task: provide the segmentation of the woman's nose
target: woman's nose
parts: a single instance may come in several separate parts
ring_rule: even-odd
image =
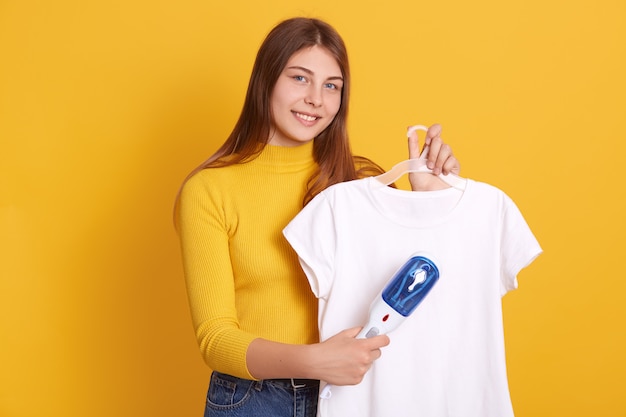
[[[306,103],[314,106],[317,107],[321,106],[323,102],[322,97],[321,91],[317,88],[313,86],[311,86],[308,90],[306,95],[305,100]]]

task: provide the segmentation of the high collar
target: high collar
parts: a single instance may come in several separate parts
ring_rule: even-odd
[[[313,152],[313,141],[309,141],[299,146],[292,147],[288,147],[272,145],[266,145],[256,159],[256,162],[265,165],[287,168],[300,168],[308,166],[314,163]]]

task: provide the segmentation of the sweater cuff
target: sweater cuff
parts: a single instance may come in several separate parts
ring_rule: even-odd
[[[247,365],[247,351],[251,342],[259,337],[248,333],[238,331],[237,337],[225,337],[219,343],[219,351],[224,352],[230,352],[226,355],[220,356],[212,354],[212,349],[205,349],[205,360],[209,366],[213,370],[241,378],[253,380],[259,380],[250,374]]]

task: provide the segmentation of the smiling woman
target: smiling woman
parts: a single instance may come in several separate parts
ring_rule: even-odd
[[[242,112],[230,136],[218,151],[189,175],[180,191],[176,216],[181,243],[188,294],[196,333],[203,357],[213,371],[204,416],[291,416],[296,415],[315,416],[320,379],[339,385],[357,384],[390,339],[383,335],[369,339],[354,339],[359,329],[347,329],[320,343],[317,326],[317,301],[299,264],[297,255],[282,235],[283,228],[315,195],[332,184],[383,171],[369,159],[352,156],[346,126],[349,96],[350,77],[346,48],[340,36],[331,26],[317,19],[295,18],[282,22],[269,33],[257,55]],[[446,171],[459,167],[447,146],[432,146],[429,154]],[[440,141],[438,127],[429,131],[432,141]]]
[[[463,177],[490,181],[513,194],[546,251],[520,279],[521,289],[504,297],[507,357],[514,408],[518,417],[625,417],[626,287],[623,259],[626,231],[623,160],[626,149],[626,53],[626,1],[618,0],[478,2],[436,1],[360,2],[325,0],[304,3],[285,0],[263,2],[182,0],[36,1],[0,0],[0,333],[0,417],[201,416],[210,372],[200,359],[181,270],[179,244],[171,223],[173,198],[187,173],[214,152],[231,133],[241,110],[256,53],[266,34],[278,21],[296,14],[324,17],[338,29],[347,45],[350,61],[349,133],[353,152],[370,156],[387,169],[404,158],[406,125],[441,120],[456,154],[463,155]],[[253,93],[261,123],[270,117],[266,90]],[[260,208],[240,224],[248,224],[265,214],[265,199],[249,187]],[[257,170],[229,190],[234,196],[246,183],[257,183]],[[279,75],[295,50],[290,49],[276,70]],[[233,253],[233,262],[241,262],[241,254]],[[292,40],[275,45],[291,48]],[[344,86],[341,102],[348,103]],[[290,297],[284,293],[274,304]]]
[[[272,98],[272,109],[273,123],[269,143],[273,145],[286,146],[296,146],[312,140],[328,127],[341,107],[341,93],[343,85],[343,79],[341,70],[335,58],[324,48],[316,45],[293,54],[289,60],[285,69],[276,82]]]

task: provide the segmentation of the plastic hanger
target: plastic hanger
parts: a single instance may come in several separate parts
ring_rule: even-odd
[[[385,185],[389,185],[407,173],[432,173],[432,170],[427,167],[427,157],[430,146],[426,146],[418,158],[408,159],[397,164],[388,171],[375,177],[376,180]],[[438,177],[452,187],[464,191],[467,184],[467,180],[454,174],[446,174],[448,175],[439,174]],[[410,126],[407,132],[407,138],[417,130],[427,131],[428,127],[421,125]]]

